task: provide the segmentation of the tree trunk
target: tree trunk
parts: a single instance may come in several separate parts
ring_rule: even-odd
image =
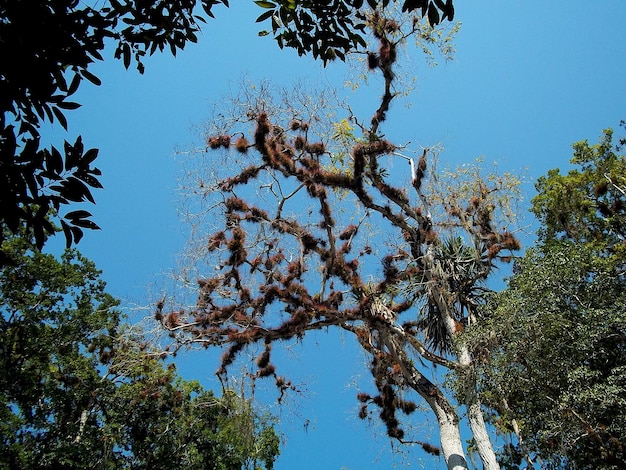
[[[458,416],[443,412],[435,405],[428,403],[436,414],[440,432],[440,441],[445,461],[449,470],[468,470],[467,462],[465,457],[459,430]]]
[[[426,401],[434,412],[439,426],[441,447],[448,470],[468,470],[468,465],[464,453],[459,426],[459,419],[453,408],[439,389],[422,375],[414,388]]]
[[[475,371],[469,351],[465,344],[456,345],[457,361],[461,369],[457,373],[464,374],[465,388],[465,404],[467,409],[469,423],[483,466],[483,470],[500,470],[485,424],[479,398],[476,392],[476,380]],[[452,311],[453,309],[448,300],[451,296],[447,290],[447,286],[440,281],[432,284],[437,287],[432,290],[432,298],[436,303],[438,307],[447,331],[450,338],[454,338],[457,332],[457,325]],[[430,251],[424,258],[427,276],[430,281],[437,279],[446,279],[446,274],[439,263],[435,262],[434,254]]]
[[[483,470],[499,470],[500,468],[495,455],[485,424],[481,407],[481,404],[475,389],[475,381],[466,384],[465,397],[465,403],[467,410],[469,423],[479,455],[483,464]]]
[[[406,356],[404,349],[397,342],[399,338],[393,339],[389,335],[386,342],[388,348],[403,371],[403,375],[409,386],[424,398],[434,413],[439,427],[441,447],[448,470],[468,470],[468,465],[465,457],[460,433],[458,417],[454,409],[445,396],[438,387],[420,373]]]
[[[463,372],[458,372],[465,375],[463,378],[465,385],[465,404],[467,411],[470,427],[484,470],[501,470],[496,457],[485,423],[480,400],[476,391],[476,379],[475,370],[467,347],[463,344],[458,347],[458,360],[460,365],[463,366]]]

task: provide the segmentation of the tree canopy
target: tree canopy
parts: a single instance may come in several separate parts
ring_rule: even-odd
[[[116,57],[122,60],[127,69],[134,60],[140,72],[144,69],[142,57],[168,48],[174,55],[189,42],[196,42],[200,24],[213,16],[216,5],[228,5],[228,0],[195,0],[146,2],[135,0],[121,1],[113,0],[94,6],[75,0],[16,1],[4,0],[0,2],[0,144],[0,241],[7,230],[12,233],[25,229],[31,232],[40,248],[48,235],[55,233],[50,223],[58,216],[68,244],[81,240],[84,228],[97,229],[88,211],[82,209],[60,214],[60,210],[69,204],[85,201],[93,202],[92,189],[101,187],[99,170],[94,164],[99,151],[85,148],[81,136],[74,142],[65,142],[62,149],[55,147],[43,148],[39,131],[42,121],[57,122],[67,130],[67,112],[81,105],[70,100],[84,80],[99,85],[101,80],[90,71],[90,64],[102,59],[106,43],[113,43]],[[327,1],[258,1],[254,3],[265,10],[256,21],[271,23],[271,30],[280,47],[293,47],[301,54],[310,53],[326,62],[364,45],[360,8],[365,6],[363,0]],[[451,0],[407,0],[402,7],[405,11],[420,10],[434,25],[455,15]],[[389,1],[368,0],[367,4],[372,7]]]
[[[467,331],[474,343],[474,354],[481,359],[481,388],[484,401],[493,409],[492,421],[506,433],[517,434],[504,454],[511,468],[518,468],[522,459],[550,468],[577,468],[612,469],[623,468],[626,463],[626,422],[622,408],[626,405],[626,246],[625,242],[626,178],[626,161],[613,142],[613,130],[606,130],[598,144],[591,145],[586,141],[575,143],[572,163],[577,167],[564,174],[555,169],[539,179],[532,208],[540,223],[538,244],[516,261],[514,274],[503,292],[493,295],[486,313],[488,320]]]
[[[249,403],[228,390],[219,398],[196,383],[178,378],[174,364],[164,364],[166,353],[149,345],[145,336],[123,323],[116,301],[104,291],[105,286],[93,264],[74,251],[67,251],[60,260],[39,252],[23,238],[9,237],[1,245],[7,261],[0,272],[0,467],[25,469],[70,468],[98,468],[169,469],[174,468],[230,470],[254,467],[271,468],[279,452],[279,440],[268,417],[257,413]]]
[[[371,387],[358,393],[361,419],[376,412],[396,442],[419,442],[425,450],[443,456],[448,469],[460,469],[469,466],[460,436],[458,408],[443,388],[429,379],[433,366],[442,366],[470,378],[474,366],[466,348],[457,338],[466,325],[479,321],[477,307],[486,292],[485,282],[499,263],[509,261],[510,251],[519,249],[519,243],[509,228],[508,207],[518,182],[511,176],[486,175],[474,167],[455,172],[434,171],[436,152],[432,149],[404,149],[384,137],[382,129],[396,92],[394,66],[402,44],[423,26],[419,21],[401,23],[376,10],[367,17],[368,26],[378,41],[378,48],[369,51],[367,65],[382,78],[383,93],[368,121],[346,111],[345,120],[323,124],[339,110],[328,107],[328,97],[288,94],[274,101],[269,88],[258,89],[258,99],[249,93],[237,102],[238,113],[213,124],[220,131],[206,136],[206,160],[195,154],[194,161],[203,161],[189,188],[198,198],[190,202],[197,231],[192,255],[198,260],[197,303],[191,308],[171,308],[168,303],[157,305],[155,316],[179,345],[222,346],[224,351],[218,373],[226,378],[234,363],[252,351],[257,357],[250,373],[257,379],[268,378],[276,384],[280,397],[295,387],[275,361],[275,349],[284,341],[306,339],[309,332],[334,328],[347,333],[360,346],[370,361]],[[485,468],[498,468],[473,382],[469,379],[465,395],[461,398]],[[441,448],[407,432],[405,416],[417,410],[416,398],[425,400],[439,424]]]

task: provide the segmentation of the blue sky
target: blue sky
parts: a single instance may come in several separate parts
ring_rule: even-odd
[[[458,2],[455,18],[463,24],[456,40],[456,60],[431,68],[416,61],[417,88],[410,98],[411,108],[395,102],[384,129],[389,137],[423,146],[443,144],[442,161],[455,165],[484,156],[486,163],[497,162],[500,170],[527,174],[526,192],[532,196],[532,181],[552,168],[568,169],[572,142],[587,139],[594,143],[604,128],[618,126],[620,119],[626,119],[626,38],[626,4],[620,0],[551,2],[540,1],[510,2],[479,0],[472,2]],[[113,49],[93,70],[104,82],[99,88],[85,83],[75,100],[84,106],[69,115],[69,135],[56,130],[51,134],[56,140],[82,135],[86,146],[101,149],[97,163],[103,172],[104,190],[94,192],[98,204],[90,209],[102,231],[88,232],[78,248],[102,269],[111,293],[121,298],[128,309],[145,306],[159,297],[163,276],[176,267],[176,258],[185,244],[185,228],[178,218],[176,185],[181,172],[174,157],[176,150],[199,143],[197,130],[209,116],[210,104],[218,100],[245,75],[252,80],[268,79],[285,87],[304,77],[315,83],[342,87],[346,69],[333,63],[327,68],[290,50],[280,50],[269,37],[259,39],[254,21],[260,10],[250,2],[216,10],[216,19],[206,24],[197,44],[191,44],[174,59],[168,53],[147,58],[145,75],[123,68],[121,62],[112,59]],[[356,383],[368,379],[364,359],[349,339],[330,333],[311,337],[282,359],[300,373],[298,379],[307,383],[305,397],[294,397],[285,409],[271,408],[280,415],[287,440],[276,469],[362,469],[388,467],[434,468],[442,464],[417,452],[394,457],[379,425],[369,426],[357,419]],[[180,368],[186,378],[199,379],[208,386],[215,386],[212,376],[218,365],[216,354],[187,354]],[[438,438],[432,421],[416,422],[425,439],[436,443]],[[374,87],[363,95],[372,99],[365,118],[369,118],[380,90]]]

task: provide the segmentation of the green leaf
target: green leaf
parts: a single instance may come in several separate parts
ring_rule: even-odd
[[[102,82],[99,78],[90,72],[86,70],[82,70],[81,75],[86,79],[92,83],[97,86],[100,86]]]
[[[122,51],[122,55],[124,67],[127,69],[129,68],[131,60],[131,52],[130,47],[126,42],[123,46]]]
[[[84,232],[78,227],[74,226],[70,227],[70,228],[74,241],[75,244],[78,244],[83,237],[84,236]]]
[[[66,96],[70,96],[76,92],[82,79],[80,74],[76,73],[75,73],[73,77]]]
[[[65,161],[65,169],[68,171],[78,167],[80,164],[84,147],[82,143],[82,138],[79,136],[73,145],[69,144],[66,140],[64,143]]]
[[[255,2],[253,2],[259,6],[259,7],[269,9],[274,9],[276,8],[276,4],[273,3],[268,1],[259,0],[255,0]]]
[[[69,102],[61,101],[56,105],[60,108],[63,109],[72,110],[77,109],[82,106],[81,105],[81,104],[73,102]]]
[[[435,5],[431,3],[428,8],[428,20],[431,26],[435,26],[439,24],[440,22],[440,15],[438,10],[435,6]]]
[[[98,149],[94,149],[92,148],[85,152],[81,160],[81,164],[86,166],[90,164],[94,161],[95,161],[98,156],[99,151]]]
[[[434,0],[435,5],[439,8],[439,10],[443,11],[446,9],[446,5],[443,0]]]
[[[61,223],[62,229],[64,233],[66,241],[66,248],[68,249],[71,247],[73,239],[71,228],[65,221],[66,220],[61,219]]]
[[[257,23],[262,22],[266,20],[271,17],[274,13],[271,9],[270,11],[265,12],[256,19],[256,21]]]
[[[76,176],[78,178],[82,181],[86,183],[90,186],[94,188],[99,188],[99,189],[103,188],[103,187],[99,180],[95,177],[90,174],[82,173],[77,173]]]
[[[57,119],[63,128],[67,131],[68,129],[68,125],[67,120],[62,111],[56,107],[52,107],[52,110]]]
[[[442,11],[444,11],[444,14],[443,19],[447,18],[450,22],[454,20],[455,10],[452,0],[446,0],[446,8]]]
[[[402,12],[411,12],[420,6],[420,0],[406,0],[403,5],[402,8]],[[368,2],[371,6],[373,0],[368,0]]]
[[[96,224],[92,221],[84,219],[73,219],[72,221],[72,225],[93,230],[101,230],[101,228]]]
[[[53,146],[50,151],[46,151],[45,157],[46,169],[53,174],[58,175],[63,169],[63,160],[61,155],[59,151]]]
[[[74,176],[71,176],[61,183],[61,189],[58,193],[63,197],[74,202],[82,202],[86,199],[92,203],[96,203],[88,187],[84,183]]]
[[[85,210],[77,210],[69,212],[65,216],[65,218],[68,219],[72,220],[86,218],[90,217],[93,215],[91,213]]]

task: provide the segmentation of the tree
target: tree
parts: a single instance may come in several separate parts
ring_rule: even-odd
[[[248,402],[227,391],[220,399],[194,382],[184,381],[177,375],[175,365],[162,363],[166,353],[148,345],[146,338],[122,323],[117,301],[105,292],[105,286],[93,264],[74,251],[67,251],[59,260],[39,252],[24,238],[7,237],[1,246],[7,260],[0,273],[0,468],[40,469],[55,468],[105,468],[162,469],[181,468],[232,469],[251,468],[252,464],[270,469],[279,452],[278,439],[267,417],[256,413]]]
[[[607,129],[598,144],[592,146],[586,141],[575,143],[572,163],[578,167],[562,175],[557,168],[538,180],[532,210],[540,222],[537,244],[515,263],[515,272],[504,291],[493,296],[485,313],[486,320],[467,332],[471,339],[475,356],[485,359],[480,362],[482,400],[492,408],[492,419],[504,433],[518,434],[505,451],[511,468],[518,468],[524,457],[529,463],[540,462],[547,468],[614,469],[623,468],[626,463],[626,421],[623,411],[626,400],[626,281],[624,276],[626,264],[625,224],[626,220],[626,161],[613,144],[613,132]]]
[[[220,131],[207,137],[206,152],[222,153],[229,164],[213,160],[196,178],[196,186],[190,188],[200,199],[190,204],[214,233],[198,232],[194,254],[199,258],[198,299],[194,308],[168,309],[159,304],[155,316],[179,345],[225,346],[218,373],[224,377],[242,351],[259,349],[253,376],[273,378],[281,396],[294,387],[272,364],[272,351],[281,340],[304,339],[310,331],[336,328],[351,334],[369,357],[375,391],[358,393],[363,419],[377,408],[391,438],[407,443],[400,415],[416,411],[411,393],[424,399],[433,412],[439,425],[441,448],[421,441],[425,450],[444,456],[448,469],[468,468],[459,431],[459,417],[453,400],[428,378],[431,369],[425,364],[443,366],[468,379],[461,401],[467,407],[470,425],[484,468],[499,468],[486,430],[474,381],[474,365],[466,344],[457,338],[466,325],[479,321],[478,307],[486,290],[484,284],[500,261],[508,261],[508,252],[519,248],[519,241],[502,225],[517,183],[513,177],[483,176],[472,166],[455,173],[434,172],[435,177],[427,178],[434,150],[410,151],[393,144],[380,131],[396,93],[394,67],[400,45],[410,36],[422,32],[419,19],[402,24],[377,11],[368,16],[367,23],[380,48],[367,54],[368,67],[382,75],[384,93],[368,124],[351,115],[331,126],[331,132],[319,128],[325,117],[337,111],[324,108],[325,100],[308,96],[286,96],[282,103],[272,102],[266,88],[238,116],[214,124]],[[401,163],[400,169],[384,164],[391,159]]]
[[[137,0],[105,2],[103,6],[93,7],[77,0],[46,0],[37,2],[2,0],[0,4],[0,162],[0,242],[6,231],[15,234],[28,229],[40,248],[47,236],[55,233],[51,223],[58,216],[69,246],[82,238],[84,228],[98,229],[87,210],[74,210],[60,216],[61,207],[84,200],[93,203],[92,188],[100,188],[100,172],[94,165],[98,152],[95,148],[85,151],[81,136],[73,143],[64,142],[62,151],[53,146],[42,149],[39,129],[43,121],[57,122],[67,130],[66,111],[78,108],[80,104],[70,100],[84,79],[99,86],[100,81],[89,69],[90,64],[101,59],[107,40],[115,44],[115,58],[122,59],[126,68],[135,60],[139,71],[143,72],[142,56],[169,48],[174,55],[189,42],[196,42],[200,24],[213,15],[213,8],[219,4],[229,5],[227,0],[196,0],[145,2]],[[363,5],[363,0],[348,0],[339,2],[256,1],[265,11],[256,22],[270,21],[278,45],[296,48],[300,54],[309,53],[326,61],[338,57],[343,58],[347,52],[363,45],[359,10]],[[417,0],[404,2],[403,9],[407,11],[419,10],[434,24],[454,16],[452,1]],[[368,0],[368,4],[374,7],[380,2]],[[198,15],[201,5],[204,16]]]

